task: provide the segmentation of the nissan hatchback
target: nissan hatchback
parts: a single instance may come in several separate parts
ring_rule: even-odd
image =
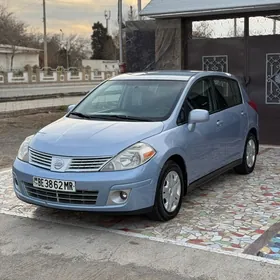
[[[146,213],[150,218],[162,221],[170,220],[177,215],[181,207],[183,196],[190,190],[231,169],[240,174],[248,174],[254,171],[259,147],[259,127],[256,106],[249,98],[244,89],[232,74],[212,72],[178,71],[170,72],[160,72],[125,74],[104,82],[87,94],[78,105],[71,105],[64,117],[40,130],[37,134],[27,137],[21,146],[13,167],[14,190],[18,198],[28,203],[53,208],[83,211],[125,213]]]

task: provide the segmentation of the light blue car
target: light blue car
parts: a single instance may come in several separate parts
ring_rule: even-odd
[[[214,72],[182,71],[167,72],[160,71],[148,73],[124,74],[103,83],[93,90],[77,105],[70,106],[67,115],[39,131],[36,135],[28,137],[21,146],[13,167],[14,190],[18,198],[28,203],[53,208],[83,211],[129,213],[147,213],[150,218],[162,221],[170,220],[177,215],[181,207],[183,196],[191,189],[233,168],[240,174],[253,173],[259,148],[259,130],[257,109],[235,77],[230,74]]]

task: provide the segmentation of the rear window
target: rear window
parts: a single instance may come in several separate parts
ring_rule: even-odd
[[[214,83],[215,93],[218,105],[218,109],[224,109],[236,106],[242,103],[242,96],[240,90],[239,84],[235,81],[230,79],[220,78],[214,78],[213,81]]]

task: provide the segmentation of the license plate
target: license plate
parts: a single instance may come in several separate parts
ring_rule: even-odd
[[[36,177],[33,177],[33,185],[34,187],[44,189],[57,191],[68,192],[76,192],[75,183],[76,182],[71,181],[67,181],[48,179]]]

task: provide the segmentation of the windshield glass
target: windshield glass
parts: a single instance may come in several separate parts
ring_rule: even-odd
[[[125,81],[108,81],[93,91],[70,115],[77,117],[96,118],[113,118],[121,120],[125,119],[129,119],[133,121],[162,121],[169,118],[177,103],[187,83],[180,81],[146,80],[136,81],[129,80]]]

